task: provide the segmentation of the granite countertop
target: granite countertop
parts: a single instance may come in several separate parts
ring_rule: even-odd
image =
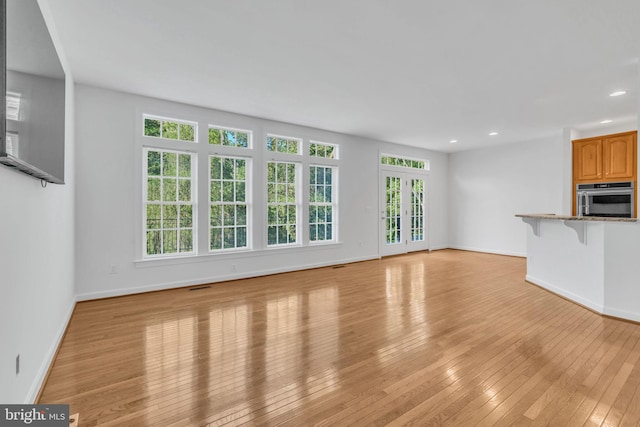
[[[583,221],[613,222],[629,222],[634,223],[639,222],[637,218],[604,217],[600,217],[584,216],[580,217],[576,216],[559,215],[553,214],[516,214],[515,217],[539,219],[558,220]]]

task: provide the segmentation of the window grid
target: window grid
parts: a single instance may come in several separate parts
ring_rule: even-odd
[[[178,140],[188,142],[197,142],[197,123],[191,122],[145,115],[143,130],[145,136],[159,138]]]
[[[309,154],[311,157],[315,157],[331,159],[338,159],[337,150],[337,146],[330,144],[315,142],[311,141],[309,145]]]
[[[145,229],[145,256],[155,256],[171,254],[194,253],[194,211],[192,177],[192,166],[194,157],[191,153],[152,149],[146,150],[145,188],[146,197],[144,213]]]
[[[411,179],[411,241],[413,242],[425,240],[424,219],[424,179]]]
[[[334,168],[325,166],[311,165],[310,170],[309,231],[309,238],[311,242],[324,241],[330,241],[335,240],[334,233],[334,216],[335,212],[334,195],[334,187],[333,185],[335,178]]]
[[[286,162],[271,161],[267,163],[267,242],[268,246],[294,244],[298,242],[298,192],[296,182],[297,182],[298,170],[296,163]]]
[[[244,148],[250,148],[251,142],[251,132],[235,129],[218,127],[209,125],[208,140],[210,145],[217,145]]]
[[[300,148],[302,140],[297,138],[293,138],[273,135],[267,135],[267,151],[274,152],[286,153],[291,154],[300,154]]]
[[[210,174],[209,188],[210,192],[210,251],[248,248],[248,231],[247,172],[248,160],[243,158],[219,156],[209,156]]]
[[[387,155],[381,155],[381,164],[386,165],[402,167],[410,168],[415,169],[428,170],[429,166],[429,162],[424,160],[418,159],[414,159],[402,157]]]
[[[402,229],[401,231],[402,202],[401,198],[402,194],[402,182],[401,178],[391,176],[386,178],[386,244],[395,244],[400,243],[401,239]]]

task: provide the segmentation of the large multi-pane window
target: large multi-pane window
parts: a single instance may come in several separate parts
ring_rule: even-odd
[[[150,256],[190,253],[194,252],[194,216],[195,212],[193,174],[194,155],[187,152],[153,149],[149,148],[145,150],[145,166],[144,180],[145,200],[144,204],[145,238],[145,255]]]
[[[205,122],[189,121],[187,116],[179,119],[144,113],[139,116],[142,129],[138,131],[143,167],[141,175],[142,229],[138,228],[136,243],[143,258],[148,259],[208,253],[212,255],[235,251],[336,242],[338,238],[338,145],[271,133],[263,134],[261,147],[255,147],[252,140],[255,130],[209,124]],[[266,183],[257,188],[250,186],[256,175],[266,177]],[[251,224],[258,219],[264,220],[266,228],[254,229]],[[256,211],[253,197],[259,198],[262,202]]]
[[[248,208],[248,160],[244,158],[217,156],[210,156],[209,160],[210,168],[210,179],[209,183],[210,193],[210,250],[214,251],[228,249],[248,248],[248,219],[249,215]]]
[[[297,243],[299,238],[298,231],[298,215],[299,209],[298,205],[299,193],[297,182],[298,180],[299,168],[297,164],[292,162],[274,161],[268,161],[267,166],[267,242],[269,246],[293,244]]]
[[[336,197],[334,184],[336,179],[336,168],[328,166],[310,165],[310,174],[309,201],[309,240],[312,242],[335,240],[335,234],[334,229],[336,209]]]

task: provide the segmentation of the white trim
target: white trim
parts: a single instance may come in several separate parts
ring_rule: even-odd
[[[68,309],[64,320],[48,350],[39,368],[25,399],[24,404],[34,404],[39,392],[43,386],[50,368],[54,362],[54,358],[56,355],[58,348],[62,345],[62,340],[69,324],[76,305],[77,295],[72,301],[72,303]]]
[[[590,300],[578,295],[560,288],[545,281],[532,276],[527,273],[525,280],[533,284],[541,287],[551,292],[575,302],[599,313],[604,314],[605,307]]]
[[[257,277],[287,272],[298,271],[351,263],[379,259],[377,255],[369,256],[359,257],[330,262],[316,263],[286,267],[282,267],[265,270],[230,274],[228,275],[206,277],[183,281],[168,282],[160,284],[119,289],[110,291],[94,292],[79,294],[77,296],[77,301],[83,301],[120,296],[162,290],[172,289],[241,279]]]
[[[507,251],[503,251],[491,249],[474,247],[454,245],[448,246],[449,249],[463,250],[466,251],[476,252],[492,254],[509,256],[520,257],[526,257],[526,253],[515,252]],[[445,249],[444,247],[440,249]]]

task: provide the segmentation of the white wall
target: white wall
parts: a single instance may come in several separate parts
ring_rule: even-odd
[[[65,328],[74,306],[74,219],[73,126],[73,81],[68,77],[67,82],[65,177],[66,185],[50,184],[43,189],[39,180],[7,168],[0,166],[0,223],[2,227],[0,243],[0,403],[30,403],[34,401]],[[20,353],[20,375],[15,374],[15,358]]]
[[[520,213],[561,213],[563,209],[563,153],[562,136],[560,132],[555,136],[538,140],[454,153],[449,156],[449,240],[452,248],[520,256],[526,256],[526,233],[525,224],[513,215]]]
[[[77,86],[76,98],[77,142],[77,246],[76,273],[79,300],[231,279],[324,265],[376,258],[378,253],[378,156],[380,151],[415,157],[427,157],[431,162],[431,247],[447,247],[447,155],[383,142],[190,106],[87,86]],[[244,253],[218,255],[168,261],[141,261],[140,243],[136,241],[141,229],[140,200],[140,181],[141,147],[137,137],[143,112],[253,130],[255,143],[258,147],[267,131],[340,144],[340,245],[283,249],[265,249]],[[263,184],[258,177],[254,181],[254,202],[259,206]]]

